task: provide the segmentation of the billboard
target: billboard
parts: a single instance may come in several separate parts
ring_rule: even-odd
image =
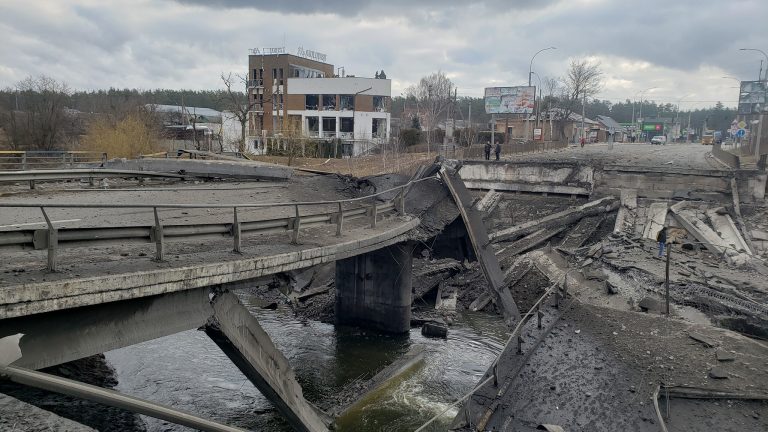
[[[535,86],[519,86],[517,87],[495,87],[485,88],[485,111],[489,114],[531,114],[534,110],[534,104]]]
[[[767,95],[766,82],[762,81],[742,81],[740,88],[738,113],[743,115],[758,114],[768,112]]]

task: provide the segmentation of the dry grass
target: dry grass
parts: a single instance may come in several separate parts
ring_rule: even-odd
[[[298,158],[293,159],[291,166],[297,168],[302,168],[335,173],[351,175],[357,177],[362,177],[387,173],[399,173],[405,175],[412,175],[421,164],[432,161],[436,155],[433,151],[429,158],[426,153],[415,153],[401,154],[396,157],[388,155],[385,159],[381,155],[363,156],[346,159]],[[288,156],[250,156],[254,160],[282,165],[288,165]]]

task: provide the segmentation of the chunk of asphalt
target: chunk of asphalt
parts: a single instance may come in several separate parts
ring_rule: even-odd
[[[729,377],[727,372],[723,368],[719,367],[713,367],[709,372],[709,376],[714,379],[728,379]]]
[[[716,341],[713,339],[701,334],[693,332],[689,332],[689,337],[701,343],[708,348],[716,346]]]
[[[737,356],[733,353],[728,351],[722,350],[717,350],[716,353],[716,359],[721,362],[725,362],[734,361],[736,357]]]

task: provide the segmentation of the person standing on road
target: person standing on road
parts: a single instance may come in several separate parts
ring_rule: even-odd
[[[495,157],[496,161],[499,161],[500,159],[501,147],[500,143],[497,143],[495,147]]]
[[[491,143],[489,142],[485,144],[484,149],[485,160],[489,160],[490,158],[491,147]]]
[[[657,240],[659,247],[658,257],[661,258],[662,256],[663,258],[665,245],[667,241],[667,230],[666,226],[663,226],[659,232],[658,232],[656,240]]]

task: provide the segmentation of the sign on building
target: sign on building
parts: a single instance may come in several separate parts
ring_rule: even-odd
[[[768,112],[768,106],[766,103],[767,94],[766,81],[742,81],[740,89],[738,113],[742,115],[759,114]]]
[[[485,88],[485,111],[489,114],[531,114],[534,110],[534,104],[535,86],[518,86],[516,87],[495,87]]]
[[[533,139],[538,141],[543,139],[542,128],[534,128],[533,137]]]

